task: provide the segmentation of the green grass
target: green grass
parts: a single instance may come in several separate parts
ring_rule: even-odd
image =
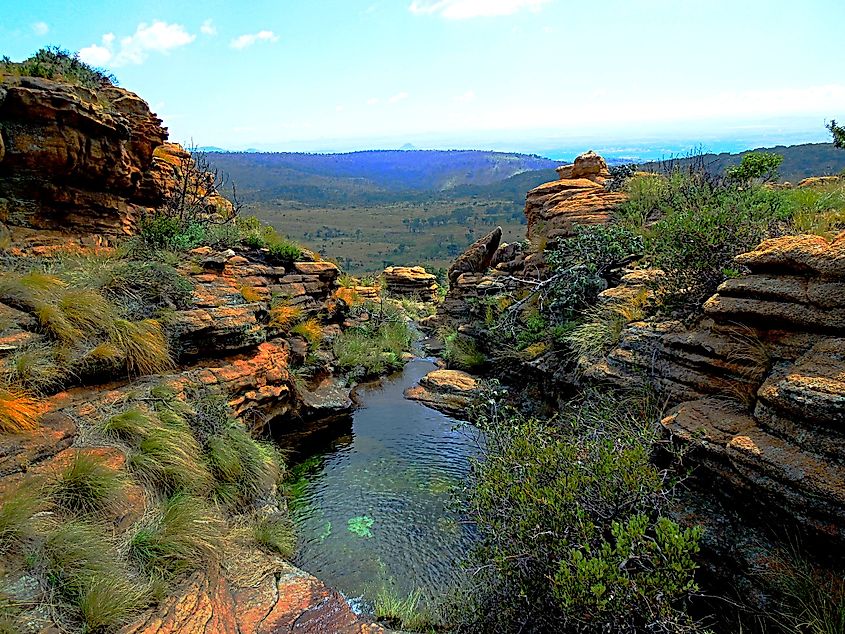
[[[115,507],[127,483],[124,474],[107,465],[102,458],[84,453],[78,451],[68,465],[58,473],[48,487],[49,496],[57,505],[73,513],[90,514],[109,511]]]
[[[393,590],[383,586],[379,591],[374,602],[374,612],[377,619],[391,627],[414,632],[426,632],[435,631],[436,622],[421,605],[422,595],[421,590],[416,590],[404,597],[400,597]]]
[[[6,552],[19,546],[32,537],[35,533],[36,522],[32,517],[43,510],[45,506],[40,488],[33,483],[28,483],[6,492],[0,498],[0,552]]]
[[[794,232],[816,234],[828,237],[833,237],[845,227],[845,178],[841,182],[778,191],[777,194],[782,201],[782,205],[791,218]]]
[[[63,351],[55,346],[44,342],[39,342],[20,347],[6,359],[2,367],[5,371],[6,381],[38,394],[46,394],[57,387],[66,379],[68,372],[65,362]]]
[[[269,516],[256,521],[252,526],[252,539],[260,546],[278,554],[285,558],[292,557],[296,549],[296,535],[294,526],[291,520],[285,516]]]
[[[163,426],[158,426],[150,429],[147,434],[130,453],[127,461],[130,469],[139,479],[163,492],[185,491],[200,495],[208,493],[213,485],[212,477],[202,460],[201,448],[195,437],[188,430]]]
[[[84,631],[94,632],[113,631],[130,620],[150,603],[150,594],[147,584],[141,579],[132,579],[123,565],[114,544],[101,529],[89,523],[77,520],[70,520],[60,524],[47,537],[42,547],[43,568],[46,578],[64,600],[68,602],[85,626]]]
[[[573,328],[562,337],[563,342],[569,347],[574,358],[596,359],[601,357],[619,342],[623,329],[628,323],[644,319],[646,294],[643,292],[625,301],[616,300],[593,307],[586,312],[585,320]]]
[[[281,460],[271,445],[253,439],[247,430],[237,422],[231,422],[222,432],[209,438],[207,445],[207,460],[216,481],[216,497],[228,507],[244,507],[252,503],[258,496],[271,490],[279,480],[281,471]]]
[[[142,525],[130,539],[129,554],[152,576],[166,578],[203,568],[212,562],[218,561],[222,552],[225,524],[203,499],[183,494],[176,494],[165,501],[156,516]]]
[[[451,367],[469,371],[481,369],[487,361],[487,358],[479,348],[474,338],[462,334],[452,330],[444,335],[444,347],[443,357]]]
[[[332,346],[340,367],[348,370],[358,367],[362,367],[367,375],[379,374],[389,370],[395,370],[402,367],[402,354],[409,349],[412,336],[409,328],[404,321],[387,322],[376,328],[368,325],[347,329],[337,336],[333,342]]]
[[[127,370],[132,374],[143,375],[160,373],[173,368],[174,363],[170,355],[169,344],[158,321],[151,319],[134,322],[121,319],[117,319],[113,321],[114,331],[112,342],[125,356]]]
[[[312,318],[299,323],[290,329],[290,334],[298,335],[304,338],[309,344],[313,348],[319,347],[322,341],[323,336],[322,327],[319,321]]]

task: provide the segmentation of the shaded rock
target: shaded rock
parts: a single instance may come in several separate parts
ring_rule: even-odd
[[[490,267],[501,240],[502,234],[502,227],[498,227],[472,244],[453,262],[448,271],[448,278],[451,286],[462,274],[471,273],[482,273]]]

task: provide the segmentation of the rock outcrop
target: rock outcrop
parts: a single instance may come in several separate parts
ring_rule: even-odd
[[[429,373],[421,379],[418,385],[408,388],[405,392],[406,397],[453,416],[459,416],[465,413],[467,408],[476,396],[479,388],[479,380],[467,373],[459,370],[439,369]]]
[[[561,179],[538,186],[527,193],[525,213],[528,224],[528,239],[533,240],[543,240],[552,242],[572,235],[575,226],[608,223],[612,210],[628,197],[623,193],[608,191],[604,185],[610,173],[603,158],[590,150],[576,158],[574,163],[556,169]]]
[[[124,235],[131,232],[140,210],[161,204],[166,192],[165,179],[159,175],[155,151],[167,139],[167,131],[141,98],[133,93],[113,86],[96,91],[47,79],[7,75],[0,84],[0,134],[5,151],[0,159],[0,221],[11,225],[110,235]]]
[[[437,295],[438,287],[435,276],[426,272],[424,268],[420,266],[411,267],[391,266],[384,270],[382,277],[387,292],[392,295],[417,299],[424,302],[433,302]]]

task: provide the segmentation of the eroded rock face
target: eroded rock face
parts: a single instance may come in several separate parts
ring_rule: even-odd
[[[0,183],[0,221],[12,225],[75,232],[121,235],[131,232],[137,217],[143,209],[160,204],[167,192],[167,176],[161,170],[154,152],[167,139],[167,131],[145,102],[133,93],[117,87],[104,88],[95,92],[86,88],[41,78],[5,76],[0,84]]]
[[[627,199],[627,195],[621,192],[606,191],[604,185],[609,173],[604,159],[591,150],[576,158],[574,164],[558,168],[559,180],[544,184],[528,192],[526,202],[525,213],[528,223],[528,239],[554,241],[571,236],[575,226],[608,223],[612,209]]]
[[[402,297],[417,298],[421,301],[428,302],[434,301],[437,295],[438,286],[434,275],[427,273],[423,267],[419,266],[411,267],[393,266],[385,269],[382,276],[388,293]]]
[[[484,273],[490,265],[501,242],[502,228],[498,227],[475,242],[460,255],[450,267],[448,271],[448,278],[451,286],[462,274]]]

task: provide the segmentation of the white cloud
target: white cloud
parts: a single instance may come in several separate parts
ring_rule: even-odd
[[[393,104],[397,103],[406,99],[410,96],[408,93],[404,91],[396,94],[388,98],[388,103]]]
[[[342,105],[339,104],[335,106],[335,111],[339,113],[344,111],[345,109],[346,108]]]
[[[196,36],[188,33],[182,25],[176,24],[171,24],[161,21],[156,21],[151,24],[140,23],[133,35],[124,37],[119,40],[119,45],[115,47],[116,36],[112,33],[108,33],[102,36],[102,45],[93,44],[80,50],[80,57],[83,61],[96,65],[108,65],[114,67],[123,66],[129,64],[141,64],[146,60],[150,52],[154,52],[166,54],[170,51],[193,42]]]
[[[376,98],[377,97],[372,97],[367,100],[367,105],[372,106],[376,105],[380,103],[380,99]]]
[[[213,36],[217,35],[217,27],[213,24],[213,20],[209,18],[204,21],[200,27],[200,31],[204,34],[209,36]]]
[[[468,103],[476,99],[476,93],[472,90],[467,90],[466,92],[456,97],[456,101],[463,103]]]
[[[412,0],[409,9],[412,13],[420,15],[438,14],[447,19],[465,19],[479,17],[485,17],[511,15],[522,10],[539,11],[544,5],[548,4],[553,0]]]
[[[263,30],[253,34],[243,34],[234,39],[230,43],[230,47],[237,49],[243,49],[261,41],[275,42],[280,38],[270,30]]]
[[[32,31],[37,35],[42,36],[47,34],[50,29],[49,25],[46,22],[40,21],[31,25]]]
[[[108,48],[94,44],[90,45],[90,46],[80,49],[79,54],[80,59],[86,63],[96,67],[106,66],[113,56],[111,52]]]

